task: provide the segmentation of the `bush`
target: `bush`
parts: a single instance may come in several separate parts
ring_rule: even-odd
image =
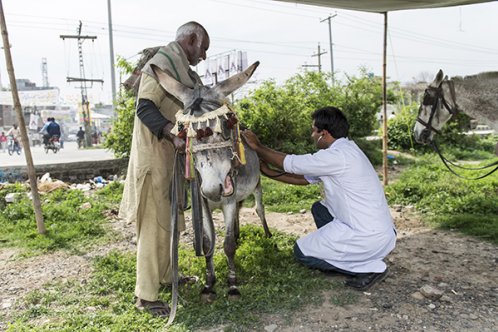
[[[378,166],[382,165],[383,161],[382,146],[382,140],[372,140],[370,141],[362,138],[353,140],[358,146],[365,154],[373,166]]]
[[[113,151],[116,158],[123,158],[128,157],[130,153],[135,115],[135,97],[128,93],[122,90],[122,95],[118,98],[116,108],[115,110],[117,114],[110,132],[105,136],[104,147]]]
[[[110,132],[105,136],[104,147],[113,151],[116,158],[123,158],[128,157],[130,153],[135,115],[135,97],[131,92],[121,88],[116,104],[116,110],[117,115],[113,121],[113,125]],[[130,74],[133,70],[134,66],[119,55],[116,67],[124,74]]]
[[[414,147],[413,129],[417,116],[417,105],[413,104],[409,106],[403,107],[400,113],[394,117],[388,120],[388,149],[404,151],[413,149]]]
[[[329,84],[330,76],[325,74],[313,72],[306,72],[298,74],[287,81],[280,87],[273,81],[266,81],[247,97],[240,100],[235,106],[241,121],[256,133],[264,144],[274,149],[295,154],[309,153],[315,151],[315,147],[310,138],[311,128],[311,114],[317,109],[328,106],[335,106],[342,110],[350,123],[350,137],[356,139],[370,135],[376,125],[375,115],[382,103],[381,82],[379,78],[369,76],[364,68],[359,77],[349,77],[346,83],[342,84],[338,81],[333,87]],[[397,101],[397,96],[389,89],[389,101]]]

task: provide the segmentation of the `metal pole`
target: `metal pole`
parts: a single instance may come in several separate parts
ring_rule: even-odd
[[[110,54],[111,76],[112,99],[112,109],[114,110],[115,106],[116,96],[115,72],[114,58],[113,39],[112,21],[111,6],[111,0],[107,0],[108,6],[108,13],[109,35],[109,40]]]
[[[29,144],[29,139],[27,133],[23,114],[17,89],[13,64],[10,50],[10,46],[4,13],[2,1],[0,0],[0,23],[5,55],[7,69],[9,77],[10,83],[14,106],[17,116],[21,133],[22,142],[24,143],[24,151],[27,164],[28,174],[31,190],[34,209],[38,233],[43,234],[46,232],[41,208],[41,204],[37,186],[36,172],[33,161]]]
[[[387,91],[386,82],[387,52],[387,39],[388,17],[387,12],[384,12],[384,30],[383,53],[383,76],[382,80],[383,96],[383,182],[384,186],[388,186],[388,174],[387,151],[388,146],[387,142],[388,138],[387,131]]]
[[[334,70],[333,51],[332,33],[331,24],[331,19],[338,15],[336,14],[332,15],[334,16],[328,15],[330,16],[325,19],[320,21],[320,22],[324,22],[326,20],[328,21],[329,33],[330,54],[331,66],[331,75],[332,84],[336,83],[335,82],[334,75]]]

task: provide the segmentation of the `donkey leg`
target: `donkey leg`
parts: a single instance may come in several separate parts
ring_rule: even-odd
[[[216,298],[216,293],[214,287],[216,280],[213,258],[214,253],[215,235],[214,226],[211,215],[211,210],[207,207],[207,203],[205,200],[202,205],[203,205],[203,227],[204,231],[203,240],[203,251],[205,255],[206,265],[206,280],[205,285],[201,293],[201,300],[206,303],[212,303]]]
[[[254,192],[256,207],[256,212],[262,223],[265,233],[266,237],[270,238],[272,235],[267,224],[263,202],[262,197],[263,193],[262,192],[261,180],[260,178]]]
[[[237,287],[236,275],[235,266],[235,254],[236,250],[235,231],[235,215],[237,211],[237,204],[234,199],[233,201],[223,206],[223,211],[226,229],[226,233],[224,243],[224,250],[227,257],[228,269],[228,282],[229,288],[228,295],[229,299],[239,299],[241,295]]]
[[[243,201],[236,203],[237,208],[236,211],[234,221],[234,228],[235,240],[237,244],[240,236],[240,224],[239,220],[240,210],[241,209],[243,205]]]

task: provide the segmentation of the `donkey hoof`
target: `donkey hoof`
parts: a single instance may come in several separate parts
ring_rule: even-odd
[[[216,299],[216,292],[211,289],[205,288],[204,288],[201,293],[201,301],[204,303],[210,304],[214,302]]]
[[[228,291],[228,296],[229,300],[239,300],[241,298],[241,294],[237,287],[231,287]]]

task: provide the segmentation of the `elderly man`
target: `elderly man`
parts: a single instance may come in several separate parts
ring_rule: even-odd
[[[170,133],[173,126],[174,114],[184,106],[160,86],[151,68],[152,63],[165,71],[181,83],[191,88],[196,84],[202,84],[200,78],[189,66],[194,66],[205,59],[210,42],[209,35],[202,25],[196,22],[188,22],[178,28],[175,41],[163,47],[147,62],[142,70],[137,98],[137,105],[127,177],[119,214],[129,222],[136,222],[137,242],[137,268],[135,294],[137,299],[136,308],[150,312],[153,316],[166,317],[170,314],[168,305],[158,299],[160,284],[171,283],[170,244],[170,186],[172,177],[175,149],[183,148],[186,143]],[[184,222],[180,227],[184,229]]]
[[[358,290],[365,290],[387,277],[388,269],[383,260],[395,246],[396,234],[384,193],[375,170],[365,155],[354,142],[348,139],[349,124],[341,111],[333,106],[316,110],[312,115],[312,131],[311,135],[319,152],[302,155],[289,155],[271,149],[261,144],[255,134],[247,130],[242,134],[250,147],[254,149],[263,160],[285,171],[280,173],[262,164],[262,173],[285,183],[301,185],[323,182],[324,199],[313,204],[311,210],[317,230],[297,240],[294,249],[295,258],[305,266],[327,272],[341,273],[351,277],[345,284]]]

